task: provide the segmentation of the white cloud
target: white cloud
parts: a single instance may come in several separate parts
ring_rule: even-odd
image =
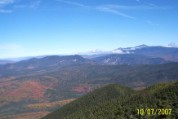
[[[14,3],[14,0],[0,0],[0,5],[10,4]]]
[[[43,0],[33,0],[23,3],[22,4],[22,0],[0,0],[0,13],[11,13],[17,9],[33,9],[38,8],[42,1]],[[7,7],[8,5],[8,9]]]
[[[125,13],[125,12],[122,11],[124,10],[156,10],[169,9],[169,7],[163,7],[157,6],[153,4],[149,3],[147,3],[144,5],[131,6],[123,5],[111,4],[96,6],[88,6],[80,3],[67,0],[57,0],[57,1],[65,3],[71,5],[83,8],[87,8],[96,10],[104,12],[106,12],[118,15],[119,16],[126,17],[124,18],[134,19],[134,17],[130,15]],[[137,2],[141,2],[140,0],[136,0]],[[152,23],[148,21],[148,23],[152,24]]]
[[[133,19],[135,18],[131,16],[119,11],[119,10],[112,9],[107,7],[97,7],[97,9],[101,11],[113,13],[120,16],[131,19]]]
[[[84,8],[92,8],[90,7],[80,3],[70,1],[64,0],[56,0],[60,2],[61,2],[72,5]]]
[[[135,18],[122,12],[118,10],[112,9],[108,7],[104,6],[89,6],[76,2],[69,1],[65,0],[57,0],[57,1],[72,5],[83,8],[86,8],[95,10],[105,12],[112,13],[126,18],[133,19]]]
[[[8,8],[7,10],[6,7],[6,6],[10,4],[12,4],[16,1],[14,0],[0,0],[0,13],[11,13],[12,11],[12,10]]]
[[[156,10],[169,9],[169,7],[161,7],[151,4],[147,5],[143,5],[131,6],[122,5],[108,4],[109,5],[104,5],[100,7],[106,7],[110,9],[125,10]]]

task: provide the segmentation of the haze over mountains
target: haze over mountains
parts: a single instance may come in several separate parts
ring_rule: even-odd
[[[120,48],[115,50],[115,52],[94,54],[95,55],[85,55],[51,56],[35,57],[28,59],[23,60],[13,63],[0,64],[0,117],[6,118],[8,119],[13,117],[14,119],[20,114],[24,114],[30,117],[32,113],[40,113],[41,117],[44,115],[61,107],[65,104],[78,98],[96,89],[112,83],[116,84],[120,84],[135,89],[143,89],[154,84],[173,81],[178,81],[178,48],[173,47],[147,46],[143,45],[132,48]],[[32,117],[34,119],[37,117]]]
[[[77,54],[85,58],[89,59],[98,57],[102,56],[111,55],[115,54],[113,55],[120,54],[118,55],[125,54],[130,54],[137,55],[136,57],[143,57],[144,55],[144,58],[162,58],[164,60],[169,61],[173,61],[177,62],[178,60],[178,47],[174,46],[165,47],[163,46],[153,46],[142,45],[134,47],[120,48],[114,49],[113,51],[109,51],[95,50],[90,52],[80,53]],[[0,60],[0,64],[4,64],[8,63],[21,61],[23,60],[27,60],[33,58],[40,58],[38,59],[45,57],[49,55],[45,55],[43,56],[34,56],[28,57],[14,58],[2,59]],[[58,55],[61,56],[65,56],[63,55]]]
[[[150,56],[150,54],[156,55],[156,53],[165,54],[170,53],[177,52],[178,47],[176,46],[167,46],[169,47],[163,46],[148,46],[143,44],[143,45],[136,46],[134,47],[118,48],[111,51],[93,50],[95,51],[93,51],[84,53],[82,54],[90,55],[105,54],[143,54],[147,56]],[[165,51],[167,52],[162,52]],[[78,53],[81,54],[83,53]]]

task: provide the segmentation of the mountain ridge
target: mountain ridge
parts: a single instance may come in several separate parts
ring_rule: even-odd
[[[150,46],[143,44],[141,45],[140,45],[133,47],[123,47],[122,49],[122,47],[111,50],[106,51],[100,50],[98,49],[87,52],[80,53],[76,53],[75,55],[85,56],[100,55],[116,54],[125,54],[134,53],[132,52],[128,52],[130,51],[139,50],[137,49],[153,48],[157,48],[172,49],[178,49],[178,47],[174,45],[166,46]],[[16,62],[29,59],[34,58],[42,58],[48,56],[71,56],[69,55],[41,55],[39,56],[29,56],[25,57],[11,58],[0,58],[0,60],[5,60],[14,61]],[[74,55],[74,54],[70,54],[73,55]]]

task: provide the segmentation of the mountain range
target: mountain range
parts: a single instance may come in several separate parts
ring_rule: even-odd
[[[93,57],[109,55],[114,54],[129,54],[142,55],[152,58],[162,58],[166,60],[173,61],[178,61],[178,57],[177,59],[178,53],[178,47],[173,47],[157,46],[149,46],[142,44],[144,45],[135,46],[135,47],[119,48],[115,49],[111,51],[102,51],[98,50],[86,53],[83,53],[86,58],[87,56],[92,58]]]
[[[123,54],[127,54],[138,55],[144,56],[148,58],[161,58],[167,61],[172,61],[177,62],[178,60],[178,47],[174,46],[170,47],[160,46],[149,46],[142,44],[144,45],[134,46],[136,47],[119,48],[115,49],[111,51],[108,51],[96,50],[83,53],[79,53],[77,54],[87,59],[89,59],[99,57],[110,55],[116,54],[120,55]],[[44,55],[42,56],[38,56],[24,57],[14,58],[2,59],[0,60],[0,64],[4,64],[16,62],[24,60],[26,60],[34,58],[39,58],[37,59],[43,58],[48,56],[49,55]],[[64,55],[56,55],[59,56],[66,56]]]
[[[59,55],[32,57],[15,62],[0,64],[0,118],[9,119],[14,118],[12,119],[20,118],[25,119],[24,115],[31,118],[36,119],[45,115],[50,112],[55,110],[61,107],[65,104],[70,102],[96,89],[100,88],[109,84],[120,84],[136,90],[144,89],[152,85],[160,83],[174,81],[178,80],[178,65],[177,61],[178,48],[172,47],[150,46],[143,45],[132,48],[122,48],[116,49],[115,52],[104,53],[91,55],[79,55],[57,56]],[[118,51],[116,51],[121,49],[122,53]],[[36,114],[36,117],[32,116]]]

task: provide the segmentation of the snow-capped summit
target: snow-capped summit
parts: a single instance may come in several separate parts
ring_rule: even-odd
[[[120,48],[113,50],[113,53],[122,54],[129,54],[134,53],[135,50],[144,48],[148,47],[150,47],[144,44],[142,45],[141,45],[134,47]]]
[[[129,49],[121,48],[120,48],[113,50],[112,53],[117,54],[130,54],[131,53]]]

